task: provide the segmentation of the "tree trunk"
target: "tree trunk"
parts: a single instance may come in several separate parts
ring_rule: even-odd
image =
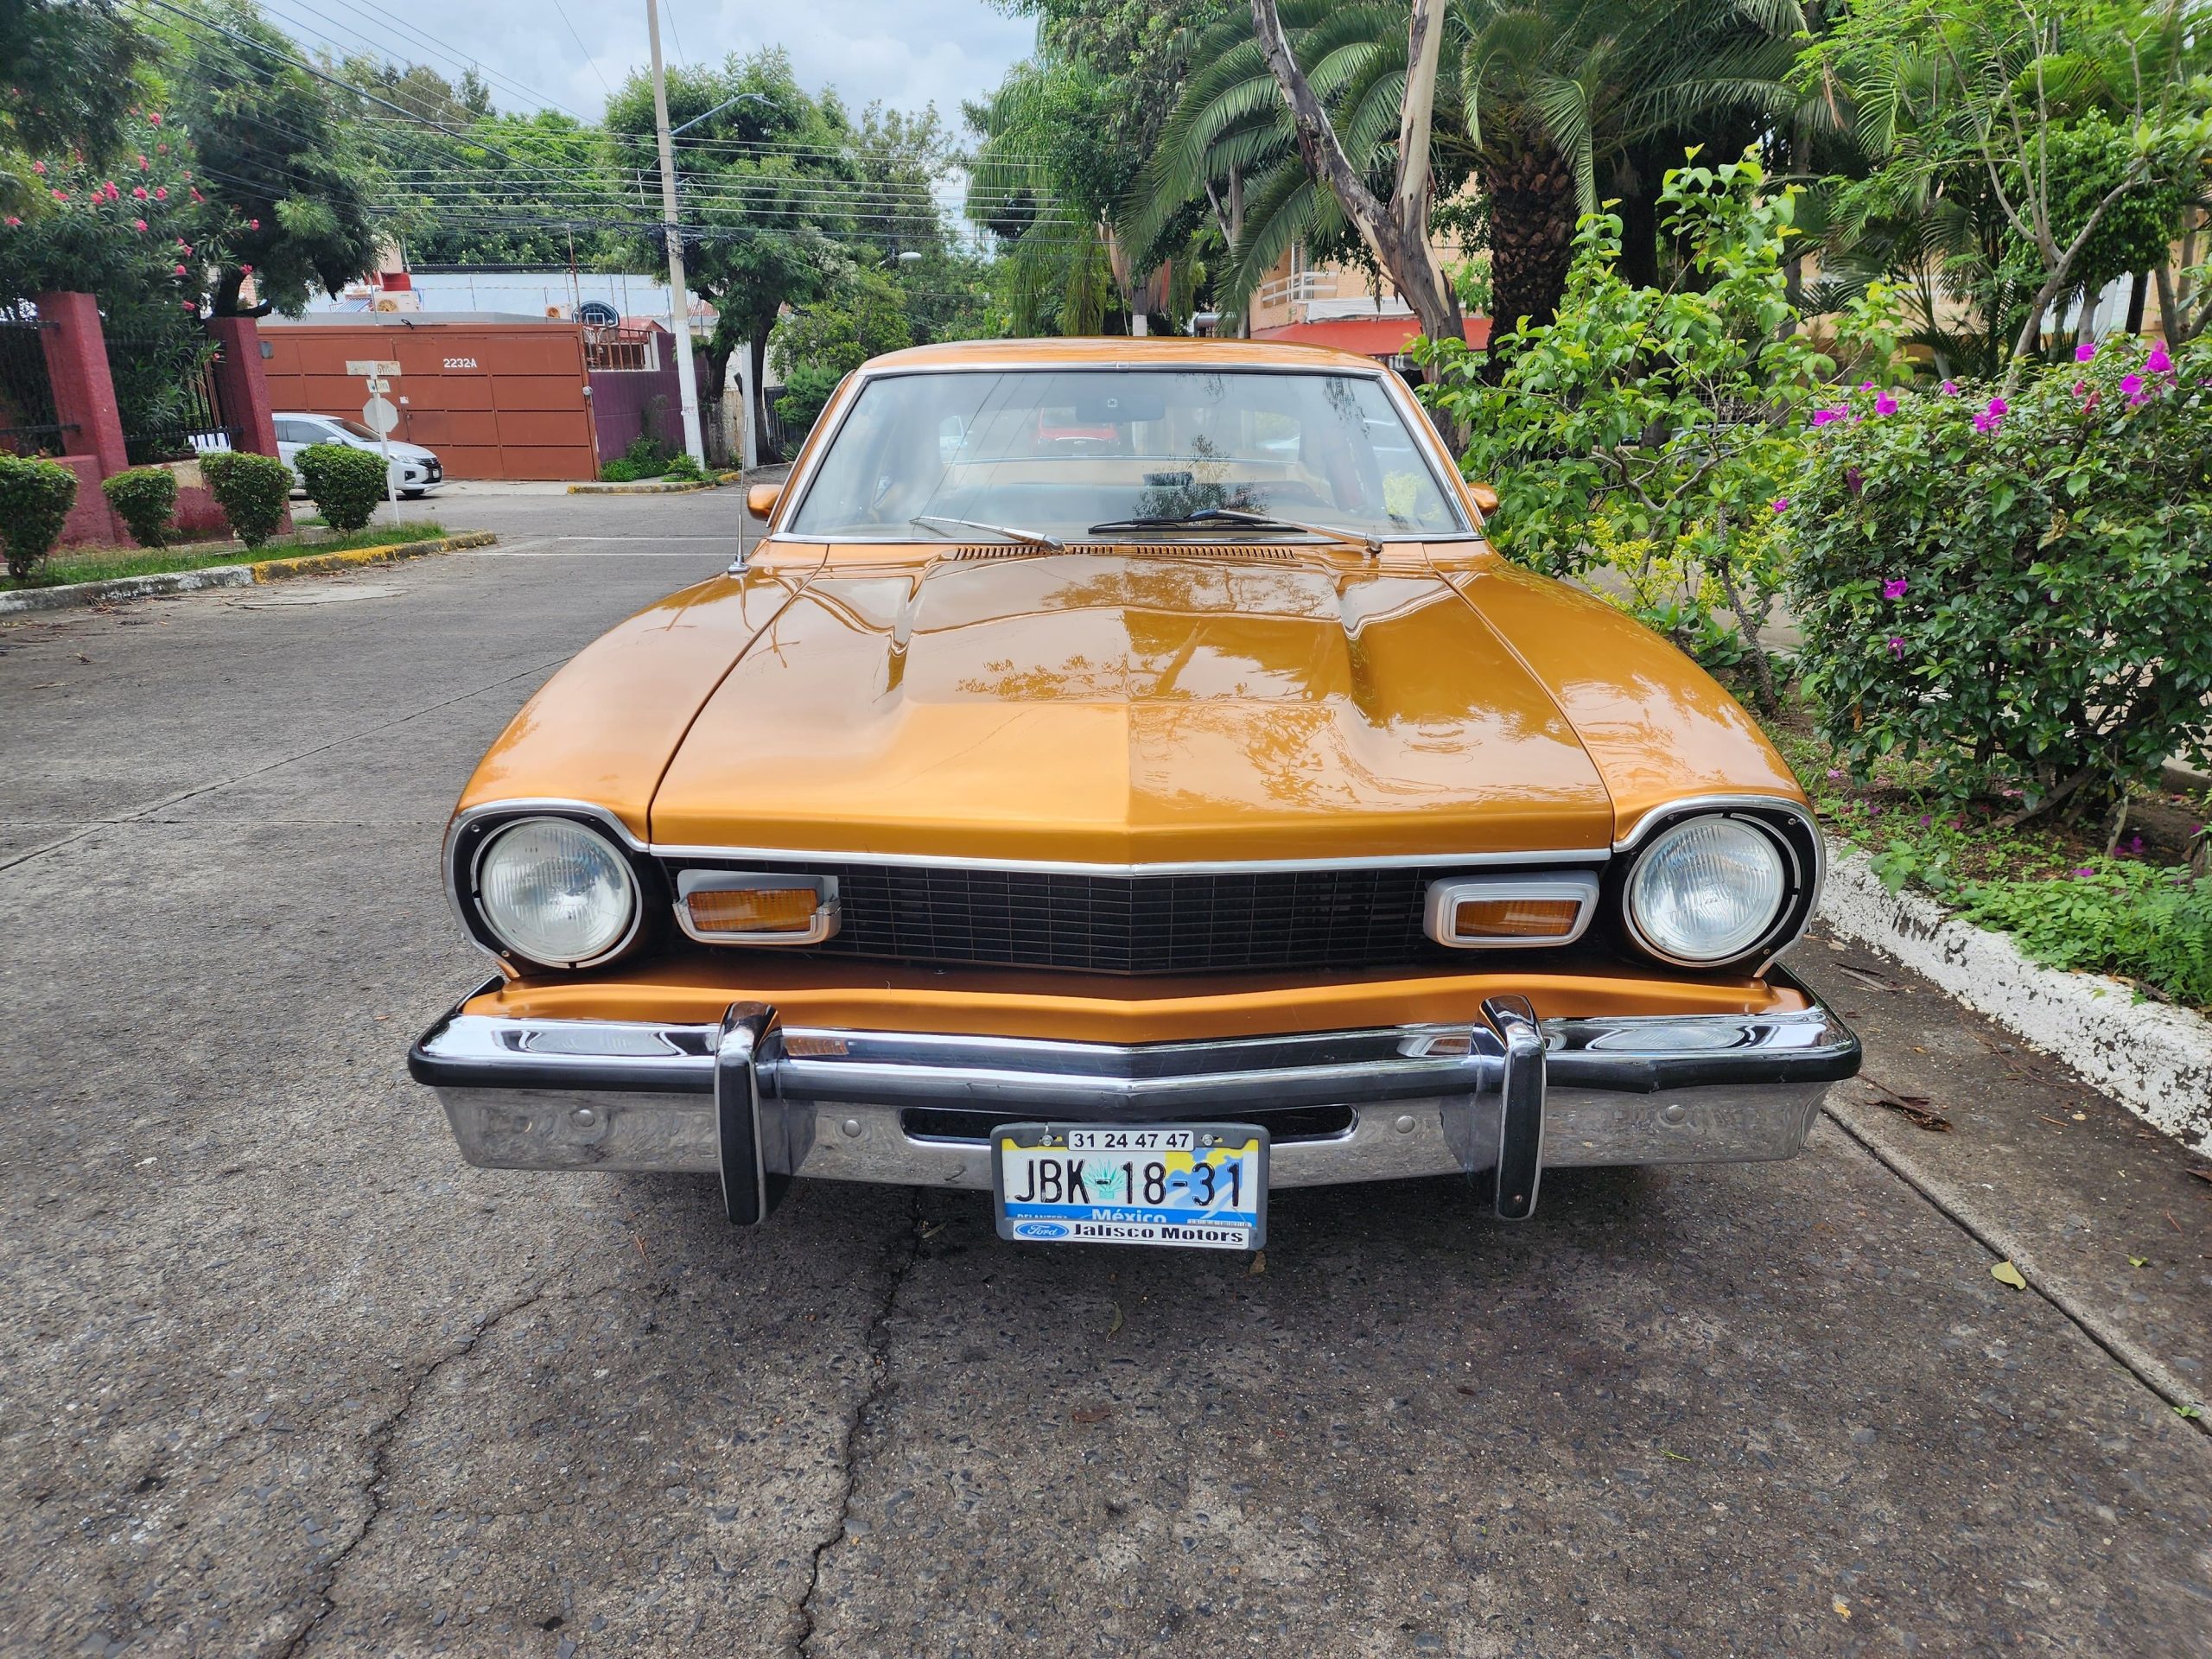
[[[1482,171],[1491,213],[1493,346],[1526,316],[1539,325],[1554,320],[1572,260],[1576,198],[1572,168],[1568,160],[1546,143],[1525,143],[1510,152],[1485,156]]]
[[[1650,288],[1659,286],[1657,197],[1664,168],[1656,168],[1647,146],[1637,146],[1616,162],[1613,171],[1615,209],[1622,222],[1620,272],[1624,280],[1637,287]]]
[[[784,460],[779,451],[772,448],[767,440],[772,429],[769,421],[769,407],[765,384],[765,353],[773,323],[773,318],[755,321],[748,342],[748,352],[753,407],[747,411],[747,418],[755,423],[754,430],[758,436],[755,450],[762,462]]]

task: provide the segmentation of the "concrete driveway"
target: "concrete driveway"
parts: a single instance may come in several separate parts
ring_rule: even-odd
[[[2174,1147],[1903,976],[1814,940],[1799,967],[1864,1023],[1881,1084],[1933,1100],[1954,1128],[1932,1135],[1842,1084],[1807,1154],[1781,1166],[1554,1173],[1529,1225],[1479,1220],[1455,1183],[1279,1194],[1264,1260],[1005,1246],[976,1196],[805,1185],[764,1230],[732,1233],[710,1180],[488,1173],[460,1164],[434,1100],[404,1077],[405,1044],[483,969],[446,911],[435,861],[443,818],[474,759],[535,685],[611,620],[728,559],[740,502],[725,492],[610,499],[489,493],[435,506],[449,527],[501,530],[497,550],[0,628],[0,901],[6,908],[0,1100],[0,1653],[34,1655],[1254,1655],[2212,1654],[2212,1441],[2156,1391],[2212,1360],[2212,1195]],[[2037,1265],[2027,1293],[1990,1276],[1999,1250]]]

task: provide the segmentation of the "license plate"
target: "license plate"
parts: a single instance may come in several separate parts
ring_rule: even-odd
[[[999,1235],[1011,1241],[1116,1243],[1255,1251],[1263,1246],[1269,1141],[1266,1130],[1252,1125],[1216,1124],[1126,1126],[1027,1123],[1001,1126],[993,1135],[994,1189]]]

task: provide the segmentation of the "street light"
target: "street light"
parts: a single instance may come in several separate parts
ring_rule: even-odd
[[[657,137],[664,208],[663,226],[669,267],[671,332],[674,340],[686,451],[702,469],[705,461],[689,310],[689,293],[680,233],[672,137],[747,99],[769,101],[764,93],[742,92],[671,130],[669,121],[664,61],[661,49],[658,0],[646,0]],[[753,462],[752,410],[747,410],[745,465]]]

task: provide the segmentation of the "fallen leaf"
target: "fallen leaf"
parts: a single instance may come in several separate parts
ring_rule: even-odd
[[[2017,1289],[2026,1289],[2026,1281],[2018,1269],[2008,1258],[1994,1265],[1990,1270],[1992,1276],[2000,1282]]]
[[[1461,1395],[1471,1397],[1478,1397],[1479,1391],[1473,1386],[1464,1384],[1455,1385],[1456,1392]]]
[[[1108,1332],[1109,1337],[1118,1332],[1122,1327],[1125,1322],[1123,1313],[1119,1302],[1111,1303],[1112,1315]]]
[[[1080,1408],[1071,1410],[1070,1414],[1071,1421],[1080,1425],[1095,1425],[1109,1420],[1114,1413],[1111,1407],[1096,1407],[1093,1408]]]
[[[1248,1272],[1251,1276],[1264,1274],[1266,1268],[1266,1255],[1264,1249],[1255,1253]]]
[[[1852,1616],[1851,1611],[1846,1602],[1840,1598],[1834,1598],[1832,1602],[1833,1610],[1840,1618],[1847,1621]]]
[[[2127,1258],[2131,1266],[2139,1268],[2147,1266],[2147,1258],[2132,1255]]]
[[[2186,1173],[2198,1179],[2212,1184],[2212,1166],[2205,1167],[2192,1167]]]

